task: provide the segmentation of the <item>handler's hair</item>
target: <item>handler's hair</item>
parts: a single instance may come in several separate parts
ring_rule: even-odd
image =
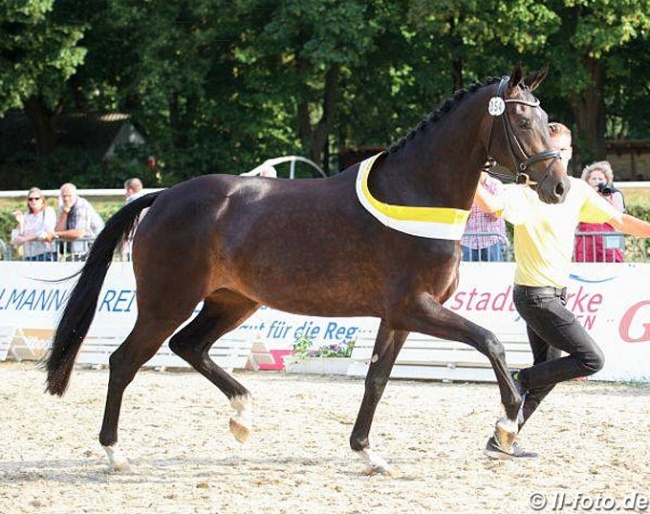
[[[557,122],[552,122],[548,124],[549,131],[552,137],[557,137],[563,135],[565,135],[571,138],[572,134],[570,129],[565,125],[561,123]]]

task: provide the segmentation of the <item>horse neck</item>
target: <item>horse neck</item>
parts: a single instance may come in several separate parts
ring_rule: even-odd
[[[380,165],[379,172],[371,176],[370,189],[384,202],[399,205],[452,207],[466,209],[471,207],[481,168],[487,158],[487,136],[489,119],[486,113],[488,99],[478,91],[468,98],[458,102],[450,112],[445,114],[437,122],[431,122],[424,131],[420,131],[400,149],[388,155]]]

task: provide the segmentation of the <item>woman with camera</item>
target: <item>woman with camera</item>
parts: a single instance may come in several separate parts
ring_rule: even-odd
[[[574,257],[576,262],[583,262],[616,263],[624,261],[623,251],[625,240],[612,226],[606,223],[587,223],[581,222],[578,226],[575,241]],[[622,193],[613,186],[613,171],[608,161],[600,161],[587,166],[583,171],[581,178],[596,190],[602,197],[608,201],[620,212],[625,212],[624,199]]]

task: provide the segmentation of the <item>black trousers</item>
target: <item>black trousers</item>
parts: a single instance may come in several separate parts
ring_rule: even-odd
[[[532,366],[520,371],[520,380],[529,392],[524,405],[522,426],[557,383],[579,377],[591,375],[603,368],[604,356],[600,348],[571,312],[565,306],[567,302],[566,289],[559,289],[552,287],[531,287],[515,285],[513,292],[513,301],[518,312],[527,324],[527,333],[534,360]],[[569,355],[562,357],[562,351]]]

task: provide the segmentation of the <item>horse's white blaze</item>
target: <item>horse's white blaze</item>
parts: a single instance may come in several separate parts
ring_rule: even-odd
[[[124,453],[115,445],[111,446],[103,446],[103,447],[107,454],[109,461],[109,471],[130,471],[131,469],[130,463]]]
[[[370,449],[366,448],[366,449],[356,452],[362,459],[366,465],[366,474],[376,474],[378,473],[391,475],[392,469],[386,461],[376,453]]]

